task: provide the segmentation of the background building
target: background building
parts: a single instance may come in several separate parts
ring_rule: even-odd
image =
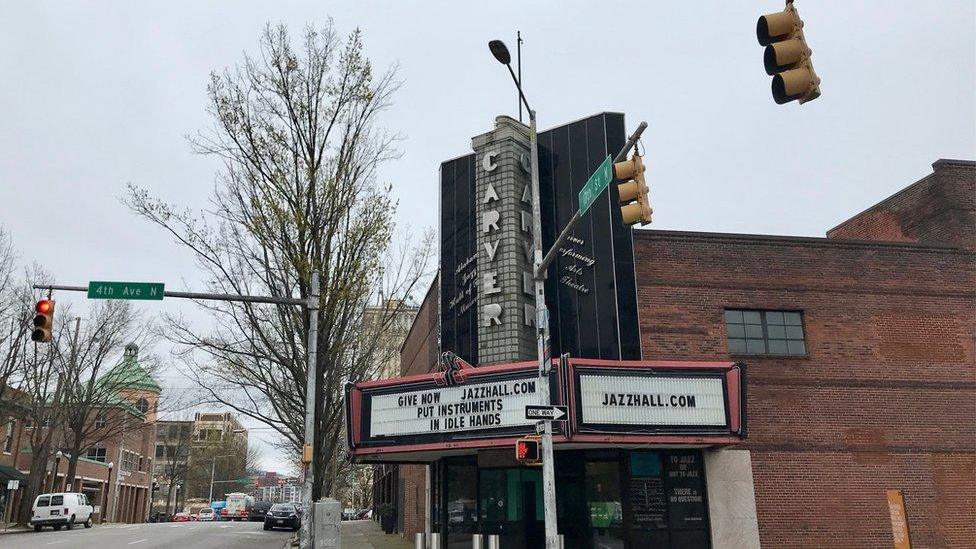
[[[153,474],[158,488],[154,495],[153,506],[155,510],[162,512],[166,515],[170,515],[174,509],[182,508],[176,486],[186,483],[191,447],[193,440],[193,421],[159,421],[156,425],[156,439],[155,458]]]

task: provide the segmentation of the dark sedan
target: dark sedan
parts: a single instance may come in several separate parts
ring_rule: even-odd
[[[249,513],[249,521],[264,521],[269,510],[272,506],[272,502],[255,502]]]
[[[264,524],[264,530],[270,530],[276,528],[288,528],[294,531],[298,530],[300,526],[300,522],[298,510],[293,504],[275,504],[270,509],[265,517]]]

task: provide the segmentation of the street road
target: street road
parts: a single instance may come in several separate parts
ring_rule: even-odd
[[[59,549],[148,549],[152,548],[201,549],[219,548],[238,549],[280,549],[294,532],[285,530],[263,531],[263,522],[187,522],[183,523],[158,523],[110,525],[96,525],[90,529],[85,529],[79,525],[72,531],[61,530],[56,532],[47,527],[39,533],[33,532],[0,535],[0,549],[14,548]]]

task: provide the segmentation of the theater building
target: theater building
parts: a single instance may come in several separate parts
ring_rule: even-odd
[[[970,161],[938,160],[932,173],[816,238],[627,229],[620,224],[614,185],[577,229],[549,271],[546,288],[552,334],[551,400],[569,407],[569,421],[557,422],[554,439],[559,528],[570,548],[909,547],[971,547],[976,537],[976,348],[976,165]],[[401,378],[361,383],[348,388],[349,445],[355,461],[379,464],[375,501],[394,505],[398,532],[439,532],[447,547],[470,547],[473,533],[499,534],[505,548],[542,547],[541,470],[514,460],[514,440],[536,429],[521,411],[537,399],[532,297],[527,284],[526,230],[527,134],[518,122],[499,116],[495,129],[472,140],[473,153],[441,164],[441,267],[401,350]],[[626,132],[622,114],[604,113],[539,133],[544,240],[549,244],[574,211],[577,193],[593,169],[622,146]],[[455,356],[472,365],[446,386],[442,373]]]

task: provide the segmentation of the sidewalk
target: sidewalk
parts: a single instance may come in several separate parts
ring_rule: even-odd
[[[388,535],[384,534],[378,523],[368,520],[360,521],[345,521],[341,523],[341,541],[343,549],[413,549],[412,540],[405,540],[397,534]]]
[[[33,530],[29,527],[19,527],[14,523],[9,523],[5,525],[0,522],[0,535],[30,532]]]

